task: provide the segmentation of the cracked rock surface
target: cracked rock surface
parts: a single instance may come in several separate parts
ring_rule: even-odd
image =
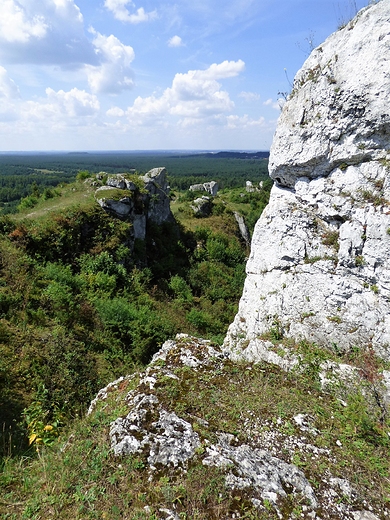
[[[247,357],[266,356],[264,344],[258,345],[258,340],[274,326],[284,335],[296,339],[305,338],[320,345],[346,351],[354,347],[372,346],[377,354],[386,360],[390,359],[390,180],[390,114],[388,108],[390,89],[390,1],[384,0],[364,10],[343,29],[336,32],[313,52],[295,78],[293,90],[283,109],[271,150],[270,173],[275,182],[269,204],[258,221],[253,236],[245,286],[236,318],[230,327],[226,342],[227,349],[247,352]]]
[[[147,467],[149,483],[164,473],[182,475],[190,471],[194,465],[216,468],[223,473],[226,487],[233,493],[241,493],[262,515],[269,506],[279,519],[289,520],[295,518],[290,513],[295,504],[302,504],[302,518],[353,520],[385,520],[388,514],[387,510],[382,517],[376,514],[378,506],[364,499],[349,480],[334,474],[328,469],[314,478],[306,469],[303,460],[311,460],[316,468],[325,460],[335,465],[342,449],[341,442],[337,440],[334,445],[324,446],[314,415],[299,413],[289,418],[261,416],[255,408],[242,410],[237,428],[240,433],[233,434],[226,431],[215,430],[213,415],[193,414],[185,395],[176,395],[183,405],[178,413],[166,399],[171,386],[185,390],[189,381],[210,381],[211,386],[220,381],[221,386],[228,384],[232,373],[236,373],[235,363],[221,348],[205,340],[181,334],[165,343],[145,371],[140,374],[137,387],[121,397],[129,411],[111,423],[109,434],[112,451],[116,458],[134,456],[141,457]],[[124,382],[121,378],[98,393],[92,408],[98,406],[99,400],[105,401],[109,393],[119,389]],[[179,518],[174,510],[161,508],[161,518]],[[244,371],[252,371],[251,365],[245,365]],[[227,414],[221,408],[220,415]]]

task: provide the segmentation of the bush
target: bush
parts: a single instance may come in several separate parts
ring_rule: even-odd
[[[179,301],[183,302],[192,303],[193,297],[190,286],[187,283],[182,277],[176,275],[171,278],[169,284],[169,288],[174,292],[175,296]]]
[[[101,320],[105,327],[112,331],[117,338],[120,339],[126,351],[131,353],[134,361],[146,362],[158,349],[163,342],[173,335],[174,331],[172,323],[165,317],[154,310],[152,304],[138,304],[128,301],[124,298],[114,298],[109,300],[97,299],[94,303]]]
[[[85,170],[82,170],[77,173],[76,178],[77,181],[82,181],[86,180],[86,179],[91,177],[92,175],[89,171]]]
[[[21,200],[18,206],[18,211],[22,211],[26,209],[30,209],[34,207],[38,202],[39,198],[33,195],[29,195]]]

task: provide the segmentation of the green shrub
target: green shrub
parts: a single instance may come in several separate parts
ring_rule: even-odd
[[[26,209],[30,209],[34,207],[38,202],[39,198],[33,195],[29,195],[21,200],[18,206],[18,211],[22,211]]]
[[[192,303],[193,297],[190,287],[184,279],[178,275],[176,275],[170,278],[169,284],[169,288],[174,292],[175,298],[182,302]]]
[[[86,180],[86,179],[91,177],[92,175],[89,171],[85,170],[82,170],[77,173],[76,178],[77,181],[82,181]]]

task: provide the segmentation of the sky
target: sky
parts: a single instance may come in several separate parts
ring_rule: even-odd
[[[295,74],[303,64],[310,51],[367,4],[369,0],[159,0],[0,0],[0,151],[177,150],[269,150],[284,94],[289,92]]]

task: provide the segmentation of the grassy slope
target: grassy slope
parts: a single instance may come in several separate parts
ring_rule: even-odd
[[[244,277],[245,246],[239,243],[237,226],[233,216],[227,212],[204,219],[197,219],[185,212],[179,241],[178,229],[153,229],[146,245],[136,243],[139,264],[124,246],[131,224],[119,221],[105,213],[94,200],[94,188],[87,183],[79,182],[55,189],[60,194],[47,200],[42,199],[32,208],[26,208],[16,216],[0,218],[0,425],[0,455],[9,452],[6,430],[11,426],[16,452],[19,444],[15,439],[15,423],[20,420],[22,410],[41,398],[37,393],[42,383],[49,391],[42,408],[52,415],[53,405],[64,410],[67,421],[79,409],[84,409],[88,401],[101,386],[147,361],[162,342],[180,331],[222,339],[235,312]],[[146,258],[149,268],[142,269]],[[202,231],[191,233],[198,228]]]
[[[293,463],[305,472],[318,497],[327,495],[330,477],[348,479],[354,489],[353,497],[348,498],[341,493],[334,499],[335,507],[344,501],[357,510],[371,507],[379,515],[390,508],[388,498],[390,493],[388,452],[389,444],[385,430],[378,424],[378,410],[369,410],[362,393],[343,394],[348,405],[341,403],[336,391],[324,394],[319,391],[318,367],[325,354],[311,345],[290,345],[303,359],[299,369],[290,374],[267,364],[252,365],[215,359],[209,366],[194,370],[182,365],[174,351],[165,364],[179,379],[173,379],[158,372],[158,366],[152,373],[158,380],[153,391],[140,390],[157,396],[163,408],[190,422],[201,438],[202,444],[185,472],[171,468],[160,468],[154,472],[149,471],[145,455],[115,458],[110,450],[108,435],[110,422],[127,412],[125,397],[129,391],[136,388],[139,380],[136,375],[126,380],[110,393],[108,399],[100,402],[90,416],[80,420],[50,449],[42,449],[36,460],[7,461],[0,481],[3,492],[0,502],[0,514],[6,520],[52,518],[59,519],[133,519],[156,520],[161,517],[161,508],[173,509],[183,519],[211,520],[233,518],[276,520],[278,516],[270,504],[264,501],[262,509],[256,510],[249,499],[251,490],[227,491],[223,470],[202,466],[202,460],[209,444],[216,442],[216,432],[233,434],[233,445],[246,444],[268,450],[289,463]],[[284,520],[300,518],[305,503],[289,493],[280,506]],[[302,432],[294,419],[296,414],[308,414],[313,432]],[[319,514],[322,518],[339,518],[325,509],[320,499]]]

